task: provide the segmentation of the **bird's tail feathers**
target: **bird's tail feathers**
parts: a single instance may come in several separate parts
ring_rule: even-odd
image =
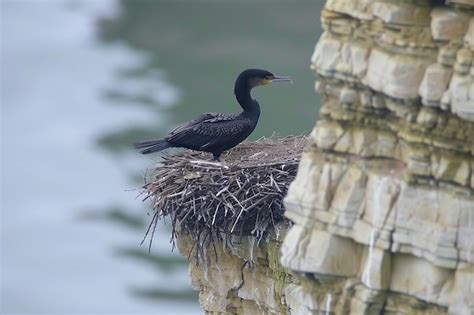
[[[134,148],[137,149],[143,149],[139,151],[143,154],[149,154],[151,153],[160,151],[165,149],[171,147],[171,145],[168,141],[160,139],[161,140],[152,140],[142,141],[134,144]]]

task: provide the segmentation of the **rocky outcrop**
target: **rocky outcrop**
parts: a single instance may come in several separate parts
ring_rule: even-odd
[[[300,301],[307,309],[340,313],[416,312],[466,314],[474,314],[474,178],[471,173],[474,166],[474,67],[471,68],[474,39],[474,3],[470,1],[450,1],[445,5],[428,1],[328,1],[321,15],[325,32],[315,47],[311,67],[317,77],[316,90],[325,96],[319,119],[311,135],[311,149],[303,154],[298,175],[290,187],[286,201],[286,216],[294,222],[282,246],[281,265],[297,273],[311,274],[316,281],[308,287],[299,287]],[[329,305],[318,303],[318,297],[310,294],[320,279],[333,279],[334,285],[325,288]]]
[[[325,97],[320,115],[299,165],[298,175],[290,187],[285,201],[287,218],[293,222],[293,226],[281,224],[258,247],[252,237],[239,238],[229,244],[222,242],[207,250],[204,257],[191,257],[190,270],[194,284],[200,291],[200,301],[207,313],[272,314],[380,314],[474,314],[474,130],[474,2],[470,0],[429,1],[425,0],[328,0],[320,17],[325,31],[316,45],[310,66],[318,78],[314,89]],[[181,251],[188,254],[193,244],[182,232],[179,238]]]
[[[294,286],[295,290],[300,290],[293,283],[301,283],[297,278],[293,278],[287,270],[281,266],[279,261],[281,244],[284,233],[289,229],[287,224],[281,222],[266,240],[258,245],[254,236],[242,237],[234,237],[224,241],[216,241],[197,254],[189,257],[190,264],[189,269],[193,286],[199,293],[199,301],[206,314],[284,314],[288,313],[287,300],[287,291]],[[182,254],[193,252],[194,242],[190,235],[181,231],[178,235],[178,247]]]

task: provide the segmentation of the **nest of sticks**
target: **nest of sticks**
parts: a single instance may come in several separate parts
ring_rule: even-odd
[[[177,154],[163,156],[159,166],[154,170],[143,187],[144,200],[150,199],[153,206],[152,218],[144,239],[150,236],[150,247],[158,220],[169,216],[172,224],[172,241],[175,245],[177,231],[183,230],[193,237],[194,242],[202,247],[217,237],[226,240],[229,235],[255,236],[258,244],[276,224],[284,220],[284,210],[283,199],[287,192],[289,185],[295,178],[300,157],[307,139],[301,135],[282,138],[263,138],[254,142],[244,142],[223,155],[220,162],[211,161],[212,155],[207,153],[185,150]]]

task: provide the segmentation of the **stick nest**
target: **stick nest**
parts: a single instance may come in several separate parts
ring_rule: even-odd
[[[175,245],[177,230],[183,229],[191,235],[198,245],[217,237],[226,237],[230,235],[254,235],[258,242],[279,222],[285,219],[283,215],[284,211],[283,199],[287,192],[289,185],[295,178],[300,157],[306,142],[305,137],[286,137],[284,138],[263,138],[255,142],[244,142],[230,151],[221,158],[222,162],[211,161],[211,154],[187,150],[177,154],[165,156],[151,177],[147,178],[144,188],[145,199],[151,199],[153,207],[152,219],[145,237],[151,232],[150,246],[158,220],[168,216],[171,220],[172,226],[172,240]]]

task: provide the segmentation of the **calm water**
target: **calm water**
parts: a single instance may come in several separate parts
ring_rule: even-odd
[[[197,303],[177,303],[139,299],[129,292],[134,288],[147,288],[166,282],[166,286],[178,289],[189,287],[184,267],[177,273],[165,273],[132,260],[118,259],[116,254],[117,248],[137,248],[144,230],[120,228],[115,225],[80,220],[90,209],[106,209],[114,204],[144,218],[146,212],[135,198],[136,192],[125,191],[138,186],[127,178],[127,171],[145,169],[150,160],[134,155],[113,155],[97,148],[96,139],[105,133],[122,128],[131,123],[151,126],[158,118],[151,119],[150,110],[142,107],[118,107],[104,96],[104,91],[112,86],[131,96],[155,87],[153,93],[172,107],[179,95],[158,74],[136,81],[127,80],[118,75],[121,71],[142,67],[148,60],[146,54],[136,51],[121,43],[105,46],[95,40],[95,16],[119,14],[117,4],[112,1],[48,1],[2,1],[2,171],[2,313],[131,313],[154,312],[190,314],[200,313]],[[158,238],[154,250],[166,253],[170,251],[167,234],[163,232]]]
[[[2,278],[1,313],[118,313],[201,314],[195,295],[191,295],[185,266],[169,244],[169,232],[164,226],[160,228],[150,256],[138,245],[145,229],[147,207],[136,196],[146,168],[152,164],[155,158],[140,156],[129,147],[133,141],[162,135],[175,124],[206,111],[237,111],[232,91],[234,77],[245,67],[262,67],[283,75],[292,75],[296,84],[258,89],[255,94],[262,106],[262,118],[252,138],[275,133],[283,135],[307,132],[313,128],[319,103],[313,91],[314,78],[308,69],[310,55],[320,32],[318,19],[321,5],[318,1],[299,1],[294,3],[259,1],[154,1],[74,0],[2,0],[2,62]]]

